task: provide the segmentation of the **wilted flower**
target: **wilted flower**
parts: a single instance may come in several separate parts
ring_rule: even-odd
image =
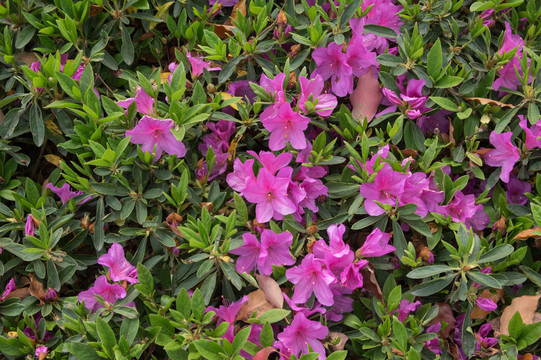
[[[25,227],[25,235],[34,236],[34,222],[32,216],[29,214],[27,217]]]
[[[40,360],[45,358],[46,355],[48,351],[48,349],[46,346],[40,345],[38,347],[37,345],[35,352],[35,356],[39,358]]]

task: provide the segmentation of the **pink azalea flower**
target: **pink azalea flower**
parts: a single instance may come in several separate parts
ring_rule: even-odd
[[[298,101],[299,106],[305,115],[309,113],[305,105],[308,100],[314,105],[317,100],[317,103],[314,107],[315,112],[319,115],[325,117],[330,116],[337,105],[337,100],[334,95],[325,93],[322,94],[324,87],[324,80],[320,75],[316,75],[313,79],[309,79],[303,76],[299,77],[301,89],[301,95]]]
[[[485,212],[482,204],[477,205],[475,204],[476,200],[474,194],[464,195],[460,190],[455,193],[454,199],[447,205],[441,207],[441,213],[444,215],[450,215],[452,220],[456,222],[463,222],[468,229],[472,227],[476,230],[483,230],[491,220]]]
[[[333,321],[338,322],[342,320],[344,313],[351,313],[353,310],[353,304],[354,300],[349,296],[346,295],[352,295],[352,290],[347,287],[342,285],[338,283],[334,283],[329,286],[333,295],[333,305],[331,309],[329,309],[325,315],[326,321]]]
[[[123,247],[120,244],[114,243],[109,249],[107,254],[100,256],[98,260],[98,264],[109,267],[109,277],[114,281],[121,281],[125,280],[132,284],[138,282],[137,275],[137,269],[125,259]]]
[[[221,70],[221,68],[219,67],[211,67],[211,65],[210,61],[207,61],[203,60],[199,55],[193,56],[188,51],[186,55],[190,63],[191,67],[192,80],[196,78],[203,73],[203,69],[207,69],[209,71],[214,71]]]
[[[25,227],[25,235],[34,236],[34,232],[35,228],[34,222],[31,215],[28,215],[26,220]]]
[[[344,269],[340,275],[340,280],[341,284],[351,290],[354,290],[363,286],[363,277],[360,271],[365,268],[368,264],[368,260],[361,259],[354,263],[350,264]]]
[[[525,181],[521,181],[515,176],[511,176],[509,181],[506,185],[507,189],[506,193],[508,202],[514,204],[524,205],[529,201],[525,194],[527,193],[531,193],[532,188],[530,183]]]
[[[395,112],[398,106],[407,105],[406,113],[410,119],[416,119],[420,117],[422,113],[428,110],[425,105],[427,97],[422,95],[422,90],[426,83],[424,79],[417,80],[413,79],[408,82],[405,92],[401,83],[400,86],[403,92],[399,97],[392,90],[385,88],[381,89],[384,95],[393,106],[387,109],[386,112]]]
[[[58,297],[57,293],[53,288],[49,288],[45,294],[44,297],[45,300],[52,300]]]
[[[38,347],[37,345],[35,352],[35,356],[39,358],[40,356],[40,354],[47,354],[48,350],[48,348],[46,346],[40,345]]]
[[[55,186],[50,183],[48,183],[46,187],[46,188],[51,190],[54,193],[61,199],[63,205],[67,202],[72,198],[83,194],[83,192],[82,191],[72,192],[68,183],[64,183],[62,187],[60,188],[59,188]]]
[[[130,105],[135,101],[138,112],[146,115],[150,115],[153,113],[154,99],[147,94],[142,88],[139,88],[136,93],[136,96],[133,98],[129,98],[125,100],[119,101],[116,103],[120,106],[126,109],[128,109]]]
[[[393,246],[388,244],[391,234],[381,232],[377,227],[368,235],[365,242],[362,247],[358,250],[359,256],[368,257],[377,257],[385,255],[392,252],[397,249]]]
[[[524,45],[524,40],[517,34],[512,33],[511,25],[506,21],[505,24],[506,32],[505,30],[504,40],[498,52],[499,55],[502,55],[516,48],[518,53],[523,49]]]
[[[435,338],[425,342],[425,347],[431,351],[435,354],[438,355],[443,353],[443,351],[441,348],[438,337],[435,337]],[[440,332],[442,327],[440,322],[434,324],[427,328],[426,333],[436,333]]]
[[[126,292],[120,285],[116,284],[109,284],[107,280],[106,276],[102,275],[96,279],[94,286],[85,291],[81,292],[78,296],[79,303],[85,301],[85,307],[88,309],[94,311],[104,306],[99,302],[97,301],[95,295],[101,296],[107,303],[114,304],[116,300],[124,298],[126,296]]]
[[[491,312],[497,309],[498,308],[496,303],[491,299],[479,297],[477,299],[476,297],[476,302],[477,306],[483,310],[488,311],[486,312]]]
[[[284,73],[279,73],[272,79],[268,78],[264,73],[261,76],[259,85],[273,98],[276,103],[282,103],[286,102],[284,91],[284,87],[285,75]]]
[[[239,0],[209,0],[210,7],[211,6],[212,6],[216,3],[221,3],[223,7],[231,7],[237,4]]]
[[[262,231],[261,240],[261,244],[253,234],[247,233],[243,234],[244,245],[229,252],[233,254],[239,255],[236,266],[237,272],[249,272],[257,266],[259,272],[268,276],[272,273],[272,265],[280,266],[281,265],[291,265],[295,263],[294,259],[291,255],[289,251],[293,238],[291,234],[287,232],[277,234],[270,230],[266,229]]]
[[[323,260],[326,267],[333,273],[335,277],[339,277],[342,272],[351,264],[353,263],[354,258],[354,254],[348,245],[343,242],[343,235],[346,229],[343,224],[338,225],[334,224],[327,229],[327,231],[329,238],[329,245],[322,239],[319,240],[314,244],[312,252],[316,259]]]
[[[480,352],[484,349],[489,349],[493,347],[498,343],[498,339],[492,337],[488,337],[488,335],[492,330],[492,326],[490,323],[486,323],[481,326],[479,330],[475,335],[477,341],[476,346],[476,352]]]
[[[328,334],[328,329],[319,322],[308,320],[303,313],[297,313],[294,317],[291,325],[287,326],[278,336],[279,341],[283,344],[286,349],[296,356],[309,353],[308,344],[316,352],[320,354],[318,359],[322,360],[325,359],[325,349],[320,341],[326,338]]]
[[[318,48],[313,51],[312,56],[317,65],[317,66],[311,76],[315,78],[318,74],[325,80],[331,78],[332,90],[336,96],[343,97],[353,92],[353,71],[347,62],[348,58],[346,54],[342,52],[343,45],[339,45],[333,42],[328,45],[327,48]]]
[[[512,132],[508,132],[499,134],[493,131],[489,137],[490,143],[496,148],[486,153],[484,157],[487,164],[493,167],[502,167],[500,177],[500,179],[506,183],[509,183],[509,174],[513,169],[515,164],[520,158],[520,151],[512,142],[511,138],[513,134]]]
[[[527,121],[523,115],[518,115],[520,120],[519,125],[523,130],[526,135],[526,139],[525,144],[527,149],[530,150],[537,148],[541,148],[541,122],[539,121],[528,129],[527,125]]]
[[[5,290],[2,295],[0,299],[0,301],[4,301],[7,296],[16,289],[16,284],[14,278],[11,278],[7,285],[6,284]]]
[[[303,259],[301,264],[287,270],[286,275],[287,279],[295,285],[294,293],[292,299],[296,303],[305,303],[313,293],[318,301],[323,305],[330,306],[334,304],[333,297],[329,285],[337,280],[330,271],[323,267],[324,261],[314,258],[314,254],[309,254]]]
[[[300,312],[307,317],[309,317],[314,314],[318,313],[323,315],[328,311],[320,305],[317,301],[314,304],[311,309],[309,308],[296,305],[285,293],[281,293],[284,299],[290,308],[296,313]]]
[[[293,155],[290,153],[283,153],[276,156],[273,152],[261,151],[258,154],[253,151],[249,150],[247,152],[258,160],[261,164],[265,168],[273,175],[276,175],[277,171],[285,167],[290,164]]]
[[[285,146],[286,142],[289,142],[293,148],[300,150],[306,148],[306,138],[303,131],[307,129],[310,119],[292,110],[290,103],[283,103],[278,108],[275,116],[265,116],[261,115],[261,121],[264,127],[270,132],[269,147],[272,151],[277,151],[283,149]]]
[[[498,90],[503,87],[513,90],[517,90],[519,84],[521,84],[521,80],[517,77],[516,72],[517,70],[521,78],[523,76],[523,72],[520,64],[520,60],[515,56],[505,65],[498,71],[499,78],[494,81],[493,86],[493,90]],[[502,92],[500,92],[501,97]],[[531,82],[531,75],[530,80]]]
[[[249,183],[243,191],[244,196],[249,202],[257,204],[256,209],[256,217],[258,222],[263,223],[268,221],[276,215],[287,215],[296,212],[296,207],[287,196],[287,191],[290,178],[279,177],[279,173],[275,178],[267,169],[263,168],[259,172],[256,181]]]
[[[382,169],[377,173],[373,183],[365,183],[360,186],[360,193],[365,199],[364,205],[368,214],[372,216],[378,216],[384,214],[386,211],[376,204],[375,201],[379,201],[380,203],[395,206],[397,202],[397,198],[403,193],[407,176],[406,174],[400,173],[393,170],[389,164],[385,163]]]
[[[250,159],[242,163],[240,159],[236,158],[234,162],[233,167],[234,171],[228,174],[226,180],[229,186],[240,194],[242,195],[244,191],[248,185],[256,182],[256,178],[253,171],[254,159]]]
[[[144,116],[142,118],[134,129],[126,131],[125,136],[130,136],[130,143],[142,145],[141,150],[145,152],[152,153],[155,147],[156,151],[155,160],[156,162],[161,156],[163,151],[171,155],[177,155],[177,158],[181,158],[186,154],[186,150],[184,144],[175,138],[171,131],[174,126],[172,119],[161,120],[155,119],[149,116]]]
[[[241,299],[228,305],[222,305],[218,308],[211,306],[207,307],[206,312],[213,311],[216,313],[215,318],[217,321],[217,326],[223,322],[229,323],[228,329],[224,337],[229,340],[232,341],[234,337],[234,325],[236,317],[239,311],[243,304],[249,300],[248,296],[243,296]],[[225,304],[225,298],[224,301]]]
[[[400,19],[399,14],[402,9],[401,5],[395,5],[394,0],[363,0],[361,6],[364,12],[370,5],[374,5],[372,7],[366,16],[366,24],[371,24],[383,26],[393,29],[398,34],[400,27],[403,23]]]
[[[404,299],[400,301],[399,308],[398,320],[403,323],[407,318],[408,317],[410,312],[415,311],[421,306],[421,302],[420,301],[416,301],[412,303],[408,300]]]

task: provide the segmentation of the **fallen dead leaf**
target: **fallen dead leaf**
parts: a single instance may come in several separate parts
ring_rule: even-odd
[[[500,321],[500,333],[505,335],[509,335],[508,328],[509,322],[514,314],[518,311],[522,318],[523,324],[533,324],[539,300],[541,297],[541,295],[531,296],[525,295],[520,297],[513,299],[510,305],[505,308],[501,316]]]
[[[256,316],[258,316],[269,310],[277,308],[266,299],[264,291],[260,289],[254,291],[247,295],[249,300],[243,303],[234,321],[245,321],[251,317],[254,312],[256,312]]]
[[[261,290],[264,292],[266,300],[276,308],[283,308],[283,303],[284,299],[282,295],[282,291],[280,287],[277,282],[273,279],[267,276],[260,274],[256,274],[256,279]]]
[[[39,60],[36,54],[32,52],[28,52],[24,51],[23,52],[19,52],[14,54],[14,56],[15,60],[24,63],[24,64],[29,66],[34,62],[40,61]]]
[[[54,165],[58,167],[59,167],[59,164],[62,159],[57,155],[53,154],[48,154],[44,155],[45,160]]]
[[[28,287],[24,287],[26,288],[20,288],[13,291],[8,294],[5,298],[5,300],[12,298],[18,298],[22,300],[23,299],[31,295]]]
[[[451,306],[445,303],[436,303],[439,309],[438,314],[435,318],[430,321],[429,325],[435,324],[439,322],[442,324],[442,329],[439,333],[441,338],[445,339],[450,336],[451,332],[453,332],[455,328],[456,324],[456,320],[452,310]],[[448,324],[443,328],[444,323]]]
[[[447,118],[449,122],[449,142],[453,145],[451,146],[455,147],[456,143],[453,133],[454,132],[453,121],[451,117],[447,117]]]
[[[45,300],[45,292],[43,286],[43,285],[40,281],[35,278],[34,274],[31,273],[28,275],[30,280],[30,285],[29,290],[30,294],[38,299],[42,302]]]
[[[503,107],[515,108],[516,106],[515,105],[503,103],[498,101],[486,98],[474,97],[464,97],[465,100],[474,101],[478,102],[482,105],[493,105]]]
[[[340,351],[344,349],[346,344],[348,340],[348,338],[345,334],[338,332],[330,332],[329,335],[331,342],[339,338],[341,340],[335,345],[330,345],[330,349],[333,351]]]
[[[418,152],[414,150],[409,148],[403,149],[401,149],[397,146],[393,144],[391,144],[391,147],[393,150],[401,152],[404,156],[409,157],[414,157],[418,155]]]
[[[274,348],[270,347],[265,347],[259,351],[254,355],[253,360],[267,360],[270,354],[276,351]]]
[[[373,265],[369,264],[370,265],[360,271],[363,277],[364,288],[368,290],[368,292],[383,302],[382,292],[380,287],[375,276],[375,273],[373,269]]]
[[[541,238],[541,228],[538,227],[530,229],[524,230],[518,233],[513,239],[514,240],[526,240],[531,237],[536,238]]]
[[[369,123],[373,119],[382,100],[382,95],[380,85],[378,79],[374,77],[371,71],[369,71],[358,79],[357,87],[350,96],[350,100],[352,105],[352,113],[355,119],[359,121],[364,121],[365,117]]]
[[[497,303],[502,299],[502,303],[503,301],[503,290],[501,289],[497,290],[496,293],[491,292],[490,289],[484,289],[484,290],[480,292],[479,297],[490,299]],[[484,319],[491,312],[488,312],[482,309],[476,304],[475,304],[473,309],[471,313],[471,318],[474,319]]]
[[[239,10],[242,15],[246,16],[246,4],[245,0],[240,0],[233,8],[230,17],[222,24],[214,24],[214,31],[220,39],[226,39],[230,36],[234,36],[233,32],[234,26],[233,20],[238,21],[237,10]]]

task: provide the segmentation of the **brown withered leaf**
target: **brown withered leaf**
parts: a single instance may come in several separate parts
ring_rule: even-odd
[[[535,317],[539,299],[541,298],[541,295],[531,296],[525,295],[520,297],[513,299],[510,305],[506,307],[502,313],[500,320],[500,333],[505,335],[509,335],[508,328],[509,322],[514,314],[518,311],[522,318],[523,324],[532,324]]]
[[[5,300],[12,298],[18,298],[22,300],[23,299],[31,295],[28,287],[23,287],[25,288],[19,288],[9,293],[5,298]]]
[[[273,279],[267,276],[260,274],[256,274],[256,279],[261,290],[264,292],[266,300],[276,308],[283,308],[283,304],[284,300],[281,289],[277,282]]]
[[[253,360],[267,360],[270,354],[276,351],[273,347],[267,347],[263,348],[254,355]]]
[[[476,97],[464,97],[465,100],[474,101],[479,103],[482,105],[492,105],[496,106],[513,108],[517,107],[515,105],[503,103],[498,101],[486,98]]]
[[[225,24],[230,25],[234,25],[233,20],[238,21],[238,17],[237,12],[238,10],[244,16],[246,16],[247,11],[246,10],[246,0],[242,0],[236,3],[233,8],[230,16],[225,23]]]
[[[491,289],[484,289],[484,290],[480,292],[479,297],[485,298],[493,300],[497,305],[501,298],[503,302],[503,290],[501,289],[498,290],[494,293],[489,290]],[[482,309],[476,304],[475,304],[473,309],[471,313],[471,318],[474,319],[484,319],[491,312],[488,312]]]
[[[541,238],[541,228],[537,227],[534,228],[525,230],[524,230],[518,233],[513,239],[514,240],[526,240],[531,237],[536,238]]]
[[[364,121],[365,117],[369,123],[373,119],[382,100],[382,95],[380,85],[378,79],[374,77],[371,71],[369,71],[358,79],[357,87],[350,96],[350,100],[352,105],[352,113],[355,119],[359,121]]]
[[[40,281],[35,278],[34,274],[31,273],[27,276],[29,276],[30,282],[29,290],[31,295],[42,301],[44,301],[45,297],[45,292],[43,286],[43,285]]]
[[[344,334],[339,332],[331,332],[330,331],[329,336],[331,342],[339,338],[341,340],[335,345],[330,345],[330,349],[333,351],[340,351],[344,349],[348,339],[347,335]]]
[[[369,264],[370,265],[360,271],[363,277],[364,288],[368,290],[368,292],[383,302],[382,292],[380,287],[375,276],[375,273],[373,269],[373,265]]]
[[[222,24],[214,24],[214,31],[220,39],[227,39],[229,35],[234,36],[233,32],[234,26],[233,20],[237,21],[238,16],[237,15],[237,9],[246,17],[246,4],[245,0],[240,0],[233,8],[230,17]]]
[[[236,317],[235,321],[245,321],[250,318],[253,313],[257,311],[256,316],[258,316],[267,311],[276,308],[266,299],[264,291],[260,289],[256,290],[247,295],[249,300],[243,303]]]
[[[431,325],[439,322],[440,324],[447,323],[446,327],[442,329],[439,333],[441,338],[445,339],[449,337],[454,330],[456,325],[456,320],[452,310],[451,306],[445,303],[436,303],[439,309],[438,314],[434,319],[430,321],[429,325]]]
[[[447,118],[449,122],[449,141],[455,148],[456,142],[453,133],[454,132],[453,121],[451,117],[447,117]]]

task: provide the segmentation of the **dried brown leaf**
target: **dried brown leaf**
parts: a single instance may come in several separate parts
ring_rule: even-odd
[[[270,354],[276,351],[274,348],[270,347],[265,347],[259,351],[254,355],[253,360],[267,360]]]
[[[369,71],[358,79],[357,87],[350,96],[350,101],[352,105],[352,113],[355,119],[362,122],[366,118],[369,123],[373,119],[382,100],[382,95],[379,81],[373,75],[371,71]]]
[[[273,279],[267,276],[260,274],[256,274],[256,278],[260,289],[264,292],[266,300],[276,308],[283,308],[283,302],[284,300],[281,289],[277,282]]]
[[[256,317],[267,311],[276,308],[266,299],[265,292],[259,288],[258,290],[254,291],[247,295],[248,299],[241,307],[236,317],[235,321],[245,321],[250,318],[253,313],[257,312]]]
[[[515,105],[503,103],[498,101],[486,98],[476,97],[466,97],[463,99],[471,101],[475,101],[481,104],[482,105],[493,105],[503,107],[515,108],[516,106]]]
[[[368,292],[383,302],[382,292],[380,287],[375,276],[375,273],[373,269],[373,265],[370,265],[360,271],[363,277],[364,288],[368,290]]]
[[[451,332],[453,332],[455,328],[456,324],[456,320],[452,310],[451,306],[445,303],[436,303],[439,309],[438,314],[434,319],[430,321],[429,325],[431,325],[439,322],[440,324],[447,323],[446,327],[442,329],[439,333],[441,338],[445,339],[450,336]]]
[[[42,301],[44,301],[45,297],[45,290],[44,292],[43,284],[38,280],[35,277],[31,272],[28,276],[29,276],[30,281],[30,285],[29,290],[31,295]]]
[[[22,52],[15,53],[14,56],[15,60],[24,63],[24,64],[29,66],[34,62],[40,61],[35,53],[31,52],[22,51]]]
[[[31,295],[28,287],[24,287],[26,288],[20,288],[13,291],[8,294],[5,298],[5,300],[12,298],[18,298],[22,300],[23,299]]]
[[[518,233],[514,238],[514,240],[526,240],[531,237],[536,238],[541,238],[541,228],[538,227],[530,229],[524,230]]]
[[[533,323],[536,312],[538,306],[538,302],[541,297],[541,295],[531,296],[525,295],[520,297],[513,299],[510,305],[506,307],[502,313],[500,320],[500,332],[505,335],[509,335],[508,329],[509,323],[514,314],[518,311],[522,318],[523,324],[531,324]]]

